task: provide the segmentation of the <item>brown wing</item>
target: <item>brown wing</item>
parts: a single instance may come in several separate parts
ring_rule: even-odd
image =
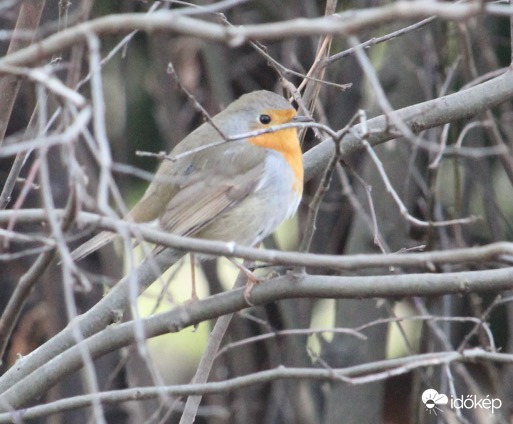
[[[202,179],[191,178],[191,183],[182,186],[180,190],[168,203],[160,221],[162,227],[173,234],[184,235],[193,235],[204,228],[214,220],[222,213],[235,207],[254,190],[258,184],[264,168],[264,162],[262,161],[252,168],[234,178],[232,175],[205,175]]]
[[[240,140],[227,142],[220,145],[212,146],[182,157],[177,161],[164,161],[158,169],[154,179],[141,200],[137,203],[127,217],[135,222],[147,222],[160,218],[167,208],[168,203],[175,203],[174,199],[184,188],[193,195],[204,194],[200,186],[206,183],[211,187],[215,196],[220,196],[234,188],[233,182],[263,162],[265,155],[264,149]],[[203,145],[207,145],[222,141],[221,136],[211,127],[209,123],[205,123],[179,143],[172,151],[170,155],[183,155],[186,151],[194,150]],[[191,206],[188,202],[193,199],[184,199],[184,194],[178,197]],[[205,200],[195,199],[204,203]]]

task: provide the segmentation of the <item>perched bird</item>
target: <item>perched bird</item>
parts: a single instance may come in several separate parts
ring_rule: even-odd
[[[235,242],[242,245],[254,246],[275,230],[278,225],[295,213],[301,200],[303,185],[303,173],[302,154],[296,128],[288,128],[234,140],[225,140],[238,135],[296,121],[305,121],[305,117],[297,116],[295,109],[281,96],[268,91],[260,90],[243,95],[221,112],[189,134],[171,151],[170,156],[178,157],[176,161],[164,160],[143,196],[126,216],[127,220],[138,223],[157,220],[161,228],[175,235],[190,236],[204,239]],[[117,234],[109,232],[102,232],[76,249],[72,255],[75,260],[83,258],[111,241]]]

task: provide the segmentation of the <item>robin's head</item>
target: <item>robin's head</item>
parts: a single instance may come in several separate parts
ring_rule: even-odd
[[[288,101],[278,94],[264,90],[260,90],[245,94],[231,104],[222,112],[218,116],[220,123],[229,134],[241,133],[270,127],[291,122],[296,115],[296,111]]]
[[[249,93],[242,96],[230,105],[216,117],[216,122],[228,135],[233,136],[289,123],[295,120],[297,115],[296,111],[289,102],[280,95],[267,91],[262,90]],[[295,176],[294,185],[294,192],[301,192],[303,181],[302,153],[296,128],[291,127],[257,134],[246,139],[240,139],[241,143],[247,142],[252,145],[271,150],[282,155],[285,160],[293,171]]]

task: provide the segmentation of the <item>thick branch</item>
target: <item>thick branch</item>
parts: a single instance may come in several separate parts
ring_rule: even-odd
[[[457,119],[470,116],[499,104],[513,97],[513,72],[509,71],[501,76],[479,85],[451,95],[405,108],[395,113],[415,132]],[[6,373],[0,381],[0,391],[4,390],[11,386],[17,381],[68,348],[73,345],[73,340],[65,329],[56,337],[25,358],[23,362]],[[111,322],[114,312],[125,308],[128,302],[127,291],[128,280],[126,277],[97,305],[89,312],[79,318],[85,338],[99,331]],[[305,166],[309,179],[318,171],[324,169],[327,160],[333,155],[334,143],[330,140],[326,140],[305,155]],[[397,133],[387,126],[388,121],[384,115],[367,121],[370,133],[366,139],[372,144],[377,144],[396,137]],[[362,148],[362,144],[359,138],[353,135],[348,135],[341,145],[343,153],[347,154]],[[164,269],[173,264],[176,258],[172,255],[158,264],[158,269]],[[138,282],[142,286],[151,283],[150,279],[155,279],[151,267],[145,267],[145,272],[152,276]],[[224,245],[232,251],[224,254],[235,257],[234,245]],[[17,212],[21,217],[22,211]]]
[[[418,133],[424,130],[462,119],[469,118],[512,99],[513,95],[513,68],[510,67],[508,71],[500,76],[478,85],[452,94],[400,109],[393,112],[394,117],[400,120],[414,133]],[[366,121],[367,130],[365,137],[369,144],[376,145],[401,136],[401,132],[389,124],[393,121],[384,114]],[[305,175],[307,179],[322,171],[333,154],[335,149],[334,142],[328,138],[305,154]],[[363,149],[362,137],[356,134],[362,135],[362,124],[354,126],[354,131],[346,134],[340,144],[340,154],[342,158]],[[458,153],[447,148],[445,153]],[[439,146],[433,145],[431,150],[437,150]]]
[[[104,329],[109,325],[118,321],[129,302],[129,290],[130,284],[137,284],[141,291],[153,282],[167,269],[171,266],[181,257],[183,253],[167,249],[151,260],[147,260],[121,280],[97,304],[84,314],[78,317],[74,325],[79,327],[84,339]],[[37,349],[26,356],[4,374],[0,379],[0,392],[4,391],[15,383],[67,349],[75,345],[75,340],[72,334],[70,325]]]
[[[313,275],[286,275],[258,285],[251,292],[251,303],[255,306],[290,298],[364,298],[410,296],[428,296],[459,293],[501,291],[513,288],[513,267],[503,269],[440,274],[419,274],[360,277],[348,277]],[[19,373],[15,374],[16,379],[6,375],[0,380],[5,391],[0,397],[0,405],[18,408],[46,391],[66,375],[82,367],[81,349],[87,348],[93,358],[130,344],[135,341],[134,321],[106,328],[78,345],[72,346],[72,339],[68,334],[68,350],[59,355],[41,363],[28,377],[22,379]],[[199,301],[178,307],[168,312],[144,319],[144,332],[148,338],[171,332],[175,332],[189,326],[247,308],[248,304],[244,294],[245,289],[241,288],[218,294]],[[34,353],[19,361],[13,369],[22,369],[27,361],[34,364]],[[83,328],[84,335],[91,334],[89,328]],[[66,330],[53,339],[61,339]],[[14,384],[5,386],[6,379]],[[41,355],[42,348],[34,352]],[[92,309],[98,309],[98,305]]]
[[[300,19],[271,23],[237,26],[227,26],[185,16],[178,12],[162,11],[150,14],[123,14],[111,15],[85,22],[52,35],[33,45],[0,60],[0,65],[27,65],[38,61],[84,40],[86,35],[93,33],[100,35],[118,33],[126,33],[137,30],[148,32],[171,32],[189,35],[209,40],[224,42],[236,46],[250,40],[264,40],[303,36],[330,35],[348,35],[391,22],[436,16],[443,19],[454,20],[464,20],[485,13],[508,15],[512,12],[507,6],[484,4],[480,2],[461,3],[457,4],[451,3],[419,2],[397,2],[381,7],[350,11],[342,14],[310,19]]]
[[[356,12],[349,19],[347,14],[328,21],[324,18],[230,28],[165,12],[152,15],[120,15],[97,19],[63,31],[19,52],[0,59],[0,65],[19,65],[32,63],[83,40],[87,33],[105,33],[122,32],[140,29],[147,31],[174,31],[237,44],[247,39],[280,38],[293,35],[344,34],[389,20],[432,15],[434,10],[427,12],[424,5],[407,6],[411,15],[399,13],[402,2],[368,11],[380,11],[381,16]],[[410,295],[428,295],[474,291],[499,290],[511,288],[513,273],[510,269],[451,274],[424,274],[407,276],[365,277],[361,280],[342,277],[303,276],[292,282],[285,277],[254,289],[251,298],[252,302],[259,304],[290,297],[376,297]],[[427,262],[456,263],[477,255],[482,260],[496,258],[502,254],[511,254],[511,245],[505,243],[479,249],[465,249],[451,256],[444,252],[433,252],[398,255],[365,256],[344,258],[311,256],[261,251],[257,253],[228,244],[201,245],[202,241],[178,238],[143,229],[148,238],[167,244],[231,256],[254,257],[268,262],[297,264],[300,258],[306,264],[319,265],[353,269],[374,263],[378,266],[393,264],[397,266],[421,265]],[[82,366],[69,327],[37,350],[21,360],[0,379],[0,391],[9,389],[5,394],[5,401],[18,405],[28,401],[61,378],[63,368],[70,370]],[[144,288],[176,260],[177,255],[165,252],[157,258],[157,265],[146,263],[139,268],[136,274],[122,280],[90,311],[77,319],[84,337],[95,336],[85,342],[96,356],[131,342],[134,332],[131,324],[112,326],[99,334],[128,305],[128,285],[134,281]],[[513,73],[509,70],[504,75],[461,92],[405,108],[394,113],[413,131],[417,132],[448,122],[469,117],[513,98]],[[226,293],[198,302],[204,310],[198,310],[192,305],[172,311],[162,322],[146,320],[149,335],[169,331],[170,322],[179,328],[247,307],[240,291]],[[334,148],[333,140],[326,140],[305,155],[306,174],[309,179],[324,167]],[[389,126],[390,120],[383,116],[368,120],[369,133],[366,140],[373,145],[398,137],[401,133]],[[459,18],[469,17],[478,12],[474,3],[465,4],[429,3],[440,12],[445,9],[447,19],[455,19],[454,10],[460,10]],[[358,135],[348,134],[341,143],[341,154],[346,155],[363,148]],[[114,221],[102,220],[102,225],[115,229]],[[16,211],[19,218],[34,211]],[[45,386],[37,386],[33,381],[37,376],[44,377],[38,380]],[[383,11],[395,10],[396,15],[392,18]],[[331,261],[332,265],[322,264],[323,260]],[[98,218],[91,215],[89,224]],[[37,216],[36,220],[45,220],[45,216]],[[68,362],[59,363],[66,357]]]
[[[456,352],[441,352],[421,354],[403,358],[390,359],[352,366],[340,369],[326,369],[292,368],[280,367],[233,378],[224,381],[198,384],[175,385],[154,387],[141,387],[77,396],[25,409],[21,415],[23,419],[32,419],[83,407],[90,406],[95,395],[103,404],[118,403],[122,402],[155,398],[163,393],[175,396],[202,395],[229,392],[253,385],[269,383],[281,379],[305,379],[325,381],[338,381],[362,375],[366,377],[370,373],[379,373],[391,376],[417,368],[428,366],[448,364],[454,362],[474,362],[478,360],[493,361],[501,363],[511,363],[513,359],[511,354],[488,352],[478,348]],[[12,423],[12,413],[1,413],[0,418],[0,423]]]

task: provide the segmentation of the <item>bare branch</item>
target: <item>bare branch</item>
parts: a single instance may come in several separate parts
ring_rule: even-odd
[[[415,133],[447,123],[473,116],[513,98],[513,72],[509,70],[500,76],[468,89],[401,109],[393,112],[387,116],[383,115],[366,120],[367,129],[366,140],[373,146],[402,136],[402,132],[390,125],[389,119],[391,115],[395,115]],[[332,154],[335,147],[332,139],[327,139],[305,154],[305,178],[308,179],[325,169],[325,163]],[[350,133],[345,135],[340,144],[340,153],[342,158],[346,157],[355,152],[363,149],[361,123],[352,129],[358,134]],[[490,151],[486,148],[468,148],[466,152],[475,154],[481,157]],[[447,147],[444,154],[461,153],[463,149]],[[437,152],[440,147],[436,145],[426,144],[421,147]],[[494,155],[505,154],[504,149],[494,148]]]
[[[478,348],[474,348],[460,352],[442,352],[421,354],[405,358],[391,359],[339,369],[313,369],[280,367],[219,382],[158,387],[138,387],[124,390],[112,391],[106,391],[98,394],[100,402],[105,404],[154,398],[162,391],[169,395],[180,396],[213,394],[233,391],[256,384],[264,384],[280,379],[305,379],[327,381],[347,380],[354,384],[362,384],[380,379],[385,379],[418,368],[434,365],[444,365],[456,362],[474,362],[478,360],[494,361],[501,363],[509,363],[513,361],[512,355],[501,353],[490,353]],[[93,399],[93,395],[82,395],[56,401],[43,405],[31,407],[18,412],[0,414],[0,423],[11,423],[13,416],[20,416],[24,419],[43,417],[69,410],[90,406]],[[357,377],[370,373],[369,377]]]
[[[489,4],[479,2],[459,3],[444,3],[422,2],[414,6],[409,2],[400,1],[385,6],[356,11],[350,11],[342,14],[310,19],[299,19],[274,23],[229,27],[185,16],[174,12],[162,10],[151,14],[125,14],[111,15],[82,23],[53,35],[31,46],[0,59],[0,65],[26,65],[42,58],[58,52],[84,40],[85,35],[93,33],[99,35],[131,32],[137,30],[149,32],[162,31],[174,32],[227,43],[232,46],[237,46],[249,40],[264,40],[313,35],[348,35],[391,22],[433,16],[450,20],[465,20],[486,13],[508,16],[512,13],[508,6]]]
[[[100,229],[114,231],[120,228],[129,233],[140,234],[145,240],[169,247],[189,251],[261,261],[265,263],[300,266],[318,266],[332,269],[349,270],[364,268],[376,268],[393,266],[410,267],[423,267],[429,264],[462,264],[466,262],[501,260],[513,256],[513,243],[507,242],[499,242],[481,246],[440,251],[383,254],[335,255],[327,255],[251,248],[229,243],[176,236],[154,228],[146,224],[134,224],[85,212],[79,212],[76,217],[76,221],[86,225],[93,225]],[[38,209],[24,209],[15,212],[18,222],[42,222],[46,216],[44,210]],[[0,211],[0,222],[7,222],[13,215],[13,211]],[[64,211],[56,210],[57,216],[62,216]]]

